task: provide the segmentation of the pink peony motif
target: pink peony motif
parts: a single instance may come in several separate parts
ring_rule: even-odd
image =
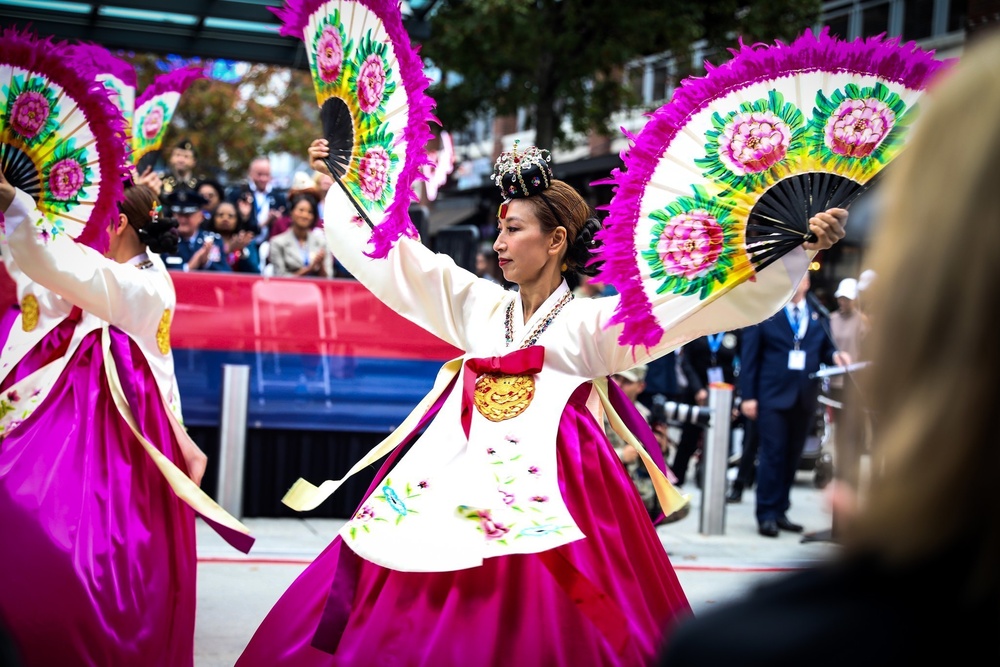
[[[20,401],[20,397],[17,390],[12,390],[7,393],[7,399],[12,403]]]
[[[373,113],[381,104],[386,86],[386,76],[382,58],[377,54],[372,54],[365,59],[360,67],[357,79],[359,106],[364,113]]]
[[[370,201],[377,201],[381,199],[389,179],[390,154],[381,146],[375,146],[366,151],[359,164],[359,181],[362,192]]]
[[[825,140],[828,147],[837,154],[852,157],[866,157],[874,151],[895,124],[896,119],[895,112],[882,101],[873,98],[845,100],[830,117],[825,128]]]
[[[479,518],[479,526],[489,540],[496,540],[501,538],[509,532],[510,528],[505,526],[501,523],[493,521],[490,510],[481,510],[476,513]]]
[[[334,83],[340,75],[344,55],[341,34],[336,27],[328,25],[323,29],[317,44],[317,64],[320,78],[327,83]]]
[[[56,163],[51,169],[49,179],[49,189],[56,200],[68,201],[78,194],[84,183],[85,177],[82,167],[73,159],[66,158]]]
[[[724,164],[734,173],[741,175],[765,171],[785,157],[791,138],[791,133],[786,123],[780,117],[768,112],[738,113],[727,126],[719,140],[719,155]]]
[[[43,94],[30,90],[21,93],[15,100],[10,112],[12,128],[22,136],[29,139],[34,138],[44,126],[50,115],[51,111],[48,101]]]
[[[157,105],[152,107],[143,120],[142,127],[143,134],[146,140],[153,140],[159,133],[163,125],[164,117],[163,111],[161,107]]]
[[[656,248],[668,274],[690,279],[697,277],[711,268],[718,258],[723,247],[724,231],[715,218],[703,210],[698,209],[676,216],[667,223]]]

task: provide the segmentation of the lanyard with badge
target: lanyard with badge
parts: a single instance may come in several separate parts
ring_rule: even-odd
[[[724,382],[724,375],[723,370],[718,363],[717,354],[721,346],[725,332],[719,332],[719,333],[707,335],[706,338],[710,352],[710,366],[707,372],[707,377],[709,384],[720,383]]]
[[[788,369],[800,371],[805,370],[806,362],[806,352],[800,349],[800,341],[805,335],[808,325],[808,318],[804,305],[800,306],[793,305],[791,310],[798,313],[797,322],[788,308],[784,309],[793,333],[793,341],[794,345],[793,349],[789,351]]]

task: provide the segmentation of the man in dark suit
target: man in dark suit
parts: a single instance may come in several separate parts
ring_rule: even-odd
[[[272,224],[286,213],[287,201],[285,193],[275,188],[272,181],[270,160],[265,156],[258,156],[251,161],[246,182],[233,190],[227,198],[236,206],[241,198],[253,204],[253,211],[248,222],[248,228],[258,235],[257,242],[262,242],[270,238]]]
[[[746,417],[756,421],[759,441],[756,501],[756,514],[760,535],[777,538],[780,530],[801,532],[804,527],[791,521],[786,514],[790,506],[790,492],[810,427],[815,417],[819,388],[817,380],[809,378],[824,364],[841,364],[841,358],[819,319],[821,315],[809,306],[805,297],[810,285],[808,273],[799,284],[789,304],[775,315],[761,323],[743,330],[740,387],[742,399],[741,410]]]

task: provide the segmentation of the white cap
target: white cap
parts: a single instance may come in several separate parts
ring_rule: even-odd
[[[869,269],[862,272],[859,277],[857,287],[858,290],[863,291],[869,288],[873,283],[877,276],[874,270]]]
[[[290,190],[304,190],[315,187],[315,183],[311,175],[307,173],[299,171],[294,174],[294,175]]]
[[[837,298],[843,297],[853,301],[857,298],[858,288],[858,281],[852,278],[846,278],[841,281],[834,295]]]

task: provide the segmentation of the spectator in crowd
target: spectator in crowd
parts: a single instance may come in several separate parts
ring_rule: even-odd
[[[221,184],[217,181],[213,179],[201,179],[195,188],[206,201],[203,211],[204,222],[203,225],[210,228],[215,211],[220,202],[224,201],[224,190]]]
[[[687,516],[690,509],[689,501],[666,517],[661,510],[652,481],[636,449],[617,434],[611,426],[605,414],[604,427],[610,441],[636,487],[642,501],[655,525],[675,522]],[[652,422],[652,411],[639,401],[637,396],[645,390],[648,367],[644,363],[625,371],[612,375],[612,379],[632,403],[638,414],[648,425]],[[662,441],[657,435],[657,445],[662,448]]]
[[[579,279],[579,285],[573,290],[575,298],[596,298],[602,296],[605,288],[605,284],[596,281],[594,277],[580,274]]]
[[[211,230],[220,236],[223,242],[223,253],[225,260],[233,271],[245,273],[261,273],[258,247],[254,240],[254,234],[245,228],[238,218],[235,205],[227,201],[222,201],[216,209],[216,214],[212,221]]]
[[[663,513],[660,507],[652,481],[635,448],[616,433],[605,414],[604,428],[612,445],[629,474],[651,519],[662,518]],[[640,365],[613,375],[612,379],[635,406],[640,415],[648,421],[651,414],[648,408],[636,400],[645,387],[646,365]]]
[[[878,448],[883,456],[873,484],[840,533],[840,555],[832,561],[770,582],[744,597],[681,623],[663,650],[661,667],[694,667],[735,664],[751,667],[908,665],[935,659],[958,663],[997,664],[1000,656],[995,630],[1000,624],[1000,519],[996,502],[996,379],[1000,369],[1000,346],[996,345],[996,248],[1000,242],[1000,211],[993,202],[1000,151],[1000,32],[975,38],[954,68],[943,76],[921,102],[922,112],[905,151],[894,163],[882,186],[886,200],[871,253],[880,280],[869,297],[878,308],[879,322],[861,344],[864,354],[877,362],[858,379],[880,422]]]
[[[819,390],[818,381],[809,376],[819,370],[821,364],[845,364],[850,362],[844,353],[837,352],[819,319],[821,315],[809,306],[805,297],[811,285],[807,273],[800,282],[790,302],[775,315],[761,323],[743,330],[740,382],[741,410],[748,419],[757,420],[758,454],[756,509],[759,533],[767,537],[778,537],[780,531],[801,532],[804,528],[788,519],[791,488],[810,428],[814,421]]]
[[[165,197],[165,202],[178,222],[179,243],[175,252],[162,254],[162,258],[168,269],[188,271],[198,270],[221,271],[231,271],[230,267],[223,257],[223,240],[218,234],[200,228],[203,218],[203,208],[206,202],[196,189],[178,188]]]
[[[681,350],[680,359],[684,376],[688,381],[687,395],[691,404],[701,407],[708,406],[709,386],[713,383],[726,383],[733,386],[736,392],[736,380],[739,374],[739,331],[728,331],[707,335],[685,344]],[[681,471],[687,470],[691,456],[699,449],[704,438],[705,429],[695,425],[693,437],[687,434],[692,430],[686,426],[682,433],[682,437],[671,466],[680,481],[684,478]]]
[[[320,226],[322,226],[322,222],[324,218],[324,206],[326,195],[329,190],[333,185],[333,180],[331,176],[315,170],[313,176],[314,186],[316,191],[320,217]]]
[[[315,228],[318,212],[316,200],[308,194],[298,194],[291,200],[291,228],[271,239],[269,251],[269,261],[273,267],[273,276],[283,276],[333,277],[333,256],[327,251],[325,237],[322,230]]]
[[[257,234],[258,242],[266,240],[272,236],[270,229],[274,222],[284,214],[287,204],[285,195],[273,187],[270,160],[265,156],[258,156],[251,161],[246,182],[234,190],[229,199],[235,203],[241,200],[251,203],[253,207],[249,229]]]
[[[292,185],[288,192],[289,201],[295,199],[297,195],[303,194],[308,195],[317,201],[317,212],[321,201],[320,193],[311,176],[304,172],[298,172],[294,175]],[[273,222],[270,232],[272,237],[280,235],[292,226],[291,213],[288,211]],[[321,229],[323,225],[322,217],[318,214],[313,229]]]
[[[861,315],[866,331],[870,330],[873,316],[872,309],[869,304],[870,300],[865,298],[869,293],[869,289],[873,286],[877,277],[875,271],[868,269],[861,272],[858,279],[857,292],[858,292],[857,307]]]
[[[861,359],[861,346],[863,338],[867,333],[866,320],[857,305],[859,297],[858,280],[846,278],[841,281],[835,294],[839,307],[830,315],[830,333],[838,350],[845,352],[853,362]],[[842,456],[837,457],[837,475],[843,479],[856,480],[859,473],[860,460],[865,444],[865,428],[863,422],[853,419],[844,419],[842,409],[837,409],[833,413],[839,452]],[[851,383],[857,380],[853,374],[845,376],[835,376],[830,378],[828,391],[830,398],[838,404],[842,406]]]
[[[477,252],[475,269],[477,276],[497,284],[501,284],[496,275],[496,273],[499,269],[496,252],[491,249],[481,249]]]
[[[831,334],[837,349],[847,353],[852,360],[859,360],[861,340],[865,333],[865,328],[862,316],[856,305],[858,297],[858,281],[851,278],[846,278],[841,281],[835,294],[838,305],[837,310],[831,314],[830,321]],[[837,382],[833,386],[842,386],[842,382]]]
[[[168,195],[179,188],[198,189],[199,180],[194,174],[197,162],[197,152],[191,139],[183,138],[172,149],[169,157],[167,170],[160,175],[162,183],[161,194]]]

